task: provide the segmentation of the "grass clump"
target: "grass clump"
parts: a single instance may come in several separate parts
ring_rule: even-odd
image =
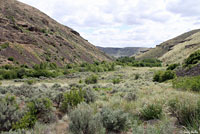
[[[162,116],[162,106],[158,103],[154,103],[156,104],[148,104],[141,109],[140,113],[140,117],[145,120],[160,119]]]
[[[88,105],[86,103],[82,103],[78,105],[77,108],[72,111],[69,115],[70,121],[69,125],[69,129],[72,134],[99,134],[103,133],[104,129],[102,123],[100,114],[94,114],[94,112],[92,108]]]
[[[198,92],[200,91],[200,76],[196,76],[194,77],[180,77],[176,79],[174,79],[172,83],[173,83],[173,87],[179,89]]]
[[[85,83],[88,84],[96,84],[98,81],[98,77],[96,75],[92,75],[90,76],[85,79]]]
[[[102,119],[104,127],[105,127],[107,132],[120,132],[124,131],[129,127],[129,123],[130,123],[128,118],[128,114],[123,112],[124,111],[118,110],[113,110],[109,108],[103,108],[101,112]]]
[[[166,70],[168,71],[159,71],[154,74],[153,79],[154,82],[162,82],[172,79],[174,79],[176,76],[175,72],[171,70]]]
[[[115,84],[119,84],[121,81],[121,79],[119,78],[114,78],[113,80],[112,78],[112,83]]]
[[[175,132],[175,128],[174,128],[173,124],[172,124],[168,121],[166,121],[158,125],[152,125],[148,124],[146,125],[137,123],[137,122],[134,123],[132,131],[132,134],[173,134]]]
[[[136,80],[140,78],[140,74],[135,74],[135,80]]]
[[[169,100],[168,104],[172,113],[177,119],[180,125],[184,125],[185,126],[190,130],[197,130],[199,129],[200,121],[200,100],[197,100],[190,98],[177,97],[170,100]]]
[[[128,92],[124,97],[125,100],[128,101],[135,101],[137,98],[136,94],[132,92]]]

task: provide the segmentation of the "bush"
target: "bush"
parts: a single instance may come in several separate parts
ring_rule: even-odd
[[[193,91],[198,92],[200,91],[200,76],[196,76],[194,77],[180,77],[176,79],[174,79],[172,83],[174,88],[185,90]]]
[[[159,71],[154,74],[153,79],[154,83],[155,81],[158,82],[163,82],[167,80],[174,79],[176,76],[175,72],[171,71],[172,70],[169,70],[165,71]]]
[[[55,121],[55,115],[53,115],[52,110],[52,108],[53,104],[51,100],[47,98],[35,98],[37,99],[33,99],[27,104],[28,110],[27,116],[26,114],[23,120],[23,117],[22,119],[17,125],[18,127],[25,126],[23,125],[24,121],[31,121],[26,124],[31,124],[27,126],[29,126],[32,127],[36,121],[37,120],[38,120],[44,123],[49,123],[53,121]]]
[[[99,114],[94,115],[94,112],[92,108],[88,105],[84,103],[81,104],[79,104],[78,107],[69,114],[70,121],[69,125],[69,129],[72,134],[101,134],[103,130],[104,132],[103,126],[101,122],[101,118]]]
[[[197,64],[200,60],[200,50],[197,51],[193,53],[186,59],[185,59],[184,63],[184,67],[187,67],[191,65]]]
[[[98,77],[96,75],[92,75],[90,76],[85,79],[85,83],[88,84],[96,84],[98,80]]]
[[[12,128],[15,130],[20,129],[25,129],[32,128],[35,124],[37,120],[36,116],[33,114],[31,113],[33,112],[27,112],[19,121],[14,124],[13,124]]]
[[[168,66],[167,69],[168,70],[173,70],[177,68],[177,67],[181,65],[179,64],[172,64]]]
[[[102,119],[104,127],[105,127],[108,132],[118,132],[125,131],[129,126],[128,114],[127,114],[120,110],[113,110],[109,108],[103,108],[101,112]]]
[[[1,75],[3,79],[8,79],[6,80],[11,79],[16,79],[17,78],[17,74],[15,70],[5,70],[7,71],[3,70],[5,71],[0,71],[0,75]]]
[[[33,80],[28,80],[25,82],[29,85],[32,85],[37,81]]]
[[[136,80],[140,78],[140,74],[135,74],[135,80]]]
[[[112,80],[113,84],[119,84],[121,80],[119,79],[121,78],[115,78],[113,79]]]
[[[116,60],[116,64],[121,65],[125,65],[137,67],[157,67],[162,66],[161,61],[157,59],[149,59],[139,60],[135,60],[135,57],[121,57]]]
[[[140,113],[140,117],[145,120],[158,119],[160,119],[162,115],[162,106],[159,104],[146,104],[148,105],[144,106],[145,107],[141,109]]]
[[[78,105],[80,103],[84,101],[84,91],[81,89],[72,89],[72,90],[67,92],[63,94],[63,102],[62,102],[60,110],[63,112],[67,112],[69,109],[69,107],[74,107]]]
[[[23,114],[21,112],[14,96],[6,95],[8,96],[2,97],[1,95],[0,100],[0,131],[9,131],[12,127],[12,125],[16,123],[22,116]]]
[[[8,57],[9,62],[10,61],[14,61],[14,58],[12,57]]]
[[[94,92],[91,88],[85,88],[84,91],[84,101],[87,103],[94,102],[95,101],[97,97]]]
[[[29,110],[35,113],[35,114],[39,114],[48,112],[52,110],[52,108],[53,104],[51,100],[47,98],[35,98],[37,99],[33,99],[29,102],[28,106]]]

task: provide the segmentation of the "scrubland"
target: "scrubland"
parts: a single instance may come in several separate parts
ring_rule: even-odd
[[[153,81],[154,74],[159,70],[165,70],[165,67],[134,67],[126,66],[124,67],[117,65],[114,71],[104,72],[76,72],[70,75],[54,78],[49,78],[38,80],[33,83],[29,84],[25,81],[5,80],[1,82],[0,93],[1,97],[0,102],[0,113],[1,117],[0,122],[0,129],[2,133],[17,134],[23,133],[44,134],[66,134],[70,133],[75,134],[108,134],[112,133],[131,134],[177,134],[189,131],[198,131],[199,119],[200,101],[198,93],[186,90],[180,90],[180,88],[173,88],[172,79],[161,83]]]

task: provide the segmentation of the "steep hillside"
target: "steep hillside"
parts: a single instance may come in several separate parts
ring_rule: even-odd
[[[165,64],[178,63],[182,63],[184,59],[188,57],[191,53],[198,49],[200,49],[200,29],[197,29],[183,34],[179,36],[167,41],[162,43],[154,48],[152,48],[145,52],[140,54],[136,57],[137,59],[154,58],[158,58],[164,62]]]
[[[98,48],[102,51],[109,55],[117,58],[119,57],[130,56],[136,54],[141,51],[146,50],[147,50],[147,48],[139,47],[129,47],[121,48],[107,47],[96,47]]]
[[[86,40],[81,37],[79,33],[68,27],[60,24],[35,8],[19,2],[15,0],[0,0],[0,65],[10,62],[12,63],[33,65],[33,64],[47,61],[48,62],[55,62],[56,64],[61,66],[67,63],[93,62],[97,60],[101,61],[105,60],[106,61],[110,60],[110,57],[106,55],[91,44]]]

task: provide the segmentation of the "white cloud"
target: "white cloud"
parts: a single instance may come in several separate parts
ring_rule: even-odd
[[[81,35],[95,45],[102,46],[124,47],[129,46],[135,46],[152,47],[166,40],[176,36],[184,32],[197,28],[199,28],[200,24],[199,17],[200,19],[200,2],[197,0],[196,1],[190,0],[94,0],[36,0],[19,0],[39,9],[55,19],[61,23],[71,27],[81,33]]]

